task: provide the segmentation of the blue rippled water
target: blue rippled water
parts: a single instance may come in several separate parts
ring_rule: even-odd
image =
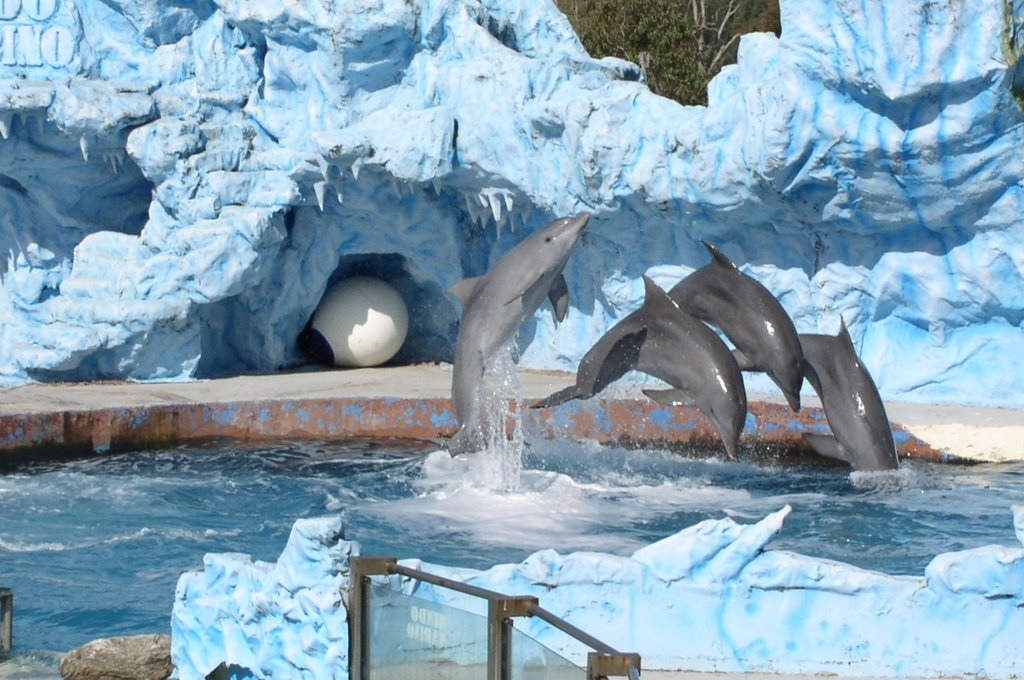
[[[519,561],[537,549],[594,550],[624,555],[704,519],[729,516],[748,524],[789,503],[795,510],[771,546],[896,574],[920,574],[936,554],[989,544],[1016,545],[1009,505],[1024,503],[1024,463],[963,466],[911,462],[895,473],[860,474],[836,467],[739,463],[689,458],[657,449],[640,451],[569,442],[535,442],[527,448],[513,483],[494,484],[492,466],[483,455],[455,458],[415,443],[398,442],[292,443],[259,447],[221,446],[178,448],[67,462],[27,465],[0,473],[0,585],[13,587],[16,597],[15,651],[68,650],[100,636],[168,631],[175,585],[182,571],[201,568],[204,553],[241,551],[261,560],[275,561],[296,518],[337,514],[344,517],[348,537],[362,543],[364,552],[419,558],[444,564],[485,568],[497,563]]]

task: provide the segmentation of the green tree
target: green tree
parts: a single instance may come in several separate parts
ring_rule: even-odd
[[[706,85],[722,66],[735,60],[737,42],[742,33],[758,30],[778,30],[778,8],[775,0],[557,0],[560,8],[570,20],[591,56],[615,56],[635,62],[641,67],[652,91],[685,104],[707,104]]]

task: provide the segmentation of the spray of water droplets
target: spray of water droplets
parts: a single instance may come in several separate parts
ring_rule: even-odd
[[[519,488],[521,482],[525,441],[522,420],[522,385],[516,366],[516,350],[514,340],[509,342],[498,351],[489,363],[480,387],[479,418],[486,449],[474,455],[474,483],[483,487],[501,491],[513,491]]]

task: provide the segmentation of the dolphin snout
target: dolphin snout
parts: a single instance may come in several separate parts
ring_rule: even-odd
[[[586,213],[582,213],[570,219],[569,229],[575,231],[579,235],[589,222],[590,218],[590,215]]]
[[[585,229],[589,222],[591,216],[585,212],[570,218],[563,233],[571,236],[573,243],[586,240],[585,238],[586,234]]]
[[[789,392],[785,392],[785,397],[789,405],[794,412],[799,412],[801,407],[800,395],[799,393]]]

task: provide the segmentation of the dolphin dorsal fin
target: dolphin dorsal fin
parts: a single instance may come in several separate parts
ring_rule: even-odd
[[[713,261],[716,265],[733,269],[737,269],[736,265],[720,250],[715,246],[706,241],[702,240],[702,243],[709,253]]]
[[[647,275],[642,276],[645,288],[645,299],[643,307],[652,307],[656,308],[668,305],[678,310],[678,306],[666,292],[662,289]]]
[[[844,351],[848,352],[848,358],[852,361],[854,366],[862,367],[861,360],[853,340],[845,323],[845,321],[841,316],[841,326],[836,338],[837,343]]]
[[[855,346],[844,319],[841,316],[841,326],[837,336],[836,336],[840,343],[849,348],[850,351],[855,355],[857,354]]]
[[[454,284],[447,289],[447,292],[456,296],[459,300],[464,309],[470,297],[471,297],[477,286],[483,277],[479,276],[464,279]]]

